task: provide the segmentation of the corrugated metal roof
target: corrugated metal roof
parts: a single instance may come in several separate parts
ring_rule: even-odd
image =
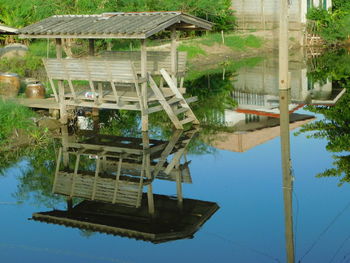
[[[5,34],[3,35],[10,34],[17,34],[18,29],[10,27],[4,25],[0,25],[0,34]]]
[[[157,33],[174,25],[179,29],[194,30],[209,30],[213,27],[211,22],[180,12],[143,12],[141,13],[106,13],[99,15],[58,15],[50,17],[21,29],[19,31],[20,36],[24,38],[128,38],[145,39]]]

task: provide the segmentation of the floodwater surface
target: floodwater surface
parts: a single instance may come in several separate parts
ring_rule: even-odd
[[[257,59],[256,63],[239,68],[193,75],[187,82],[189,92],[200,97],[194,108],[203,125],[198,129],[190,129],[183,132],[172,131],[162,121],[162,116],[150,120],[154,125],[149,133],[136,132],[138,116],[123,116],[127,123],[115,123],[121,118],[106,117],[99,131],[75,135],[66,127],[52,147],[18,159],[3,169],[0,178],[0,201],[1,219],[0,252],[1,262],[75,262],[151,262],[155,263],[174,262],[350,262],[350,245],[349,144],[349,96],[346,92],[346,83],[340,72],[330,72],[323,62],[338,64],[347,58],[346,53],[333,57],[328,54],[307,60],[304,56],[292,58],[290,65],[292,74],[291,91],[282,94],[278,90],[278,70],[274,59]]]

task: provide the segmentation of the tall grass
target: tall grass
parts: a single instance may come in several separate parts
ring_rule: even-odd
[[[27,108],[10,101],[6,101],[0,100],[0,152],[10,150],[14,146],[19,146],[22,144],[30,144],[35,147],[41,147],[47,145],[52,139],[46,128],[39,127],[35,124],[31,118],[37,116],[34,112]]]
[[[23,106],[17,104],[13,102],[7,102],[0,100],[0,145],[4,144],[9,138],[13,133],[15,129],[19,130],[20,129],[26,131],[31,131],[35,128],[35,124],[33,122],[30,118],[36,115],[31,110]]]

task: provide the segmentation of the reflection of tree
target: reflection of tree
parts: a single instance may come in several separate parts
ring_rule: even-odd
[[[336,153],[347,152],[350,150],[350,106],[349,108],[350,96],[349,91],[348,91],[335,106],[308,106],[306,109],[317,114],[322,114],[324,118],[315,122],[307,124],[301,129],[299,133],[313,132],[307,137],[320,138],[324,138],[328,140],[328,143],[326,147],[328,151]],[[333,87],[343,87],[348,88],[350,81],[350,57],[346,50],[338,50],[334,51],[328,52],[317,58],[310,61],[308,77],[312,79],[316,82],[322,83],[329,79],[333,80]],[[335,166],[317,175],[317,177],[341,177],[339,185],[341,185],[345,182],[350,182],[350,155],[333,155],[334,160],[333,165]]]
[[[334,156],[335,161],[333,162],[334,168],[328,169],[322,173],[318,174],[317,177],[342,177],[340,180],[339,184],[340,186],[344,184],[346,182],[350,182],[350,155],[346,155],[348,156]]]
[[[17,180],[19,181],[17,191],[14,195],[17,200],[23,201],[31,199],[38,205],[43,205],[51,208],[55,206],[62,201],[62,198],[56,196],[51,193],[52,189],[52,185],[54,177],[54,173],[56,165],[56,154],[55,147],[57,143],[53,142],[46,147],[38,147],[34,149],[28,154],[26,158],[29,163],[28,168],[24,170]]]
[[[136,136],[139,132],[140,115],[137,111],[114,110],[109,111],[101,111],[100,116],[100,122],[104,124],[100,132],[103,134],[123,136]]]
[[[308,78],[315,82],[324,83],[329,79],[333,81],[335,86],[346,86],[349,80],[350,76],[350,57],[347,50],[342,49],[338,50],[332,50],[321,55],[321,56],[308,60]]]
[[[350,99],[350,95],[347,91],[335,106],[307,106],[306,109],[314,113],[324,115],[324,118],[320,120],[304,125],[299,132],[306,132],[311,131],[315,132],[308,136],[315,138],[325,138],[328,140],[327,149],[332,152],[337,152],[348,151],[350,148],[349,141],[350,143],[350,109],[349,105]]]
[[[90,230],[86,230],[82,229],[80,230],[80,234],[82,237],[89,238],[97,233]]]
[[[233,99],[231,95],[234,89],[232,82],[232,74],[228,73],[223,79],[223,74],[204,75],[194,80],[188,82],[187,86],[189,87],[187,90],[190,95],[198,97],[198,102],[194,104],[193,109],[197,117],[203,125],[208,126],[218,126],[222,125],[222,118],[225,110],[235,107],[236,103]]]

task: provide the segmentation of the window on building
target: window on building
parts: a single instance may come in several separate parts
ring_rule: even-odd
[[[326,11],[327,9],[327,0],[323,0],[323,7]]]
[[[313,0],[307,0],[307,10],[308,10],[313,7]]]
[[[307,90],[313,90],[314,88],[314,81],[312,79],[308,78],[308,82],[307,85],[308,83]]]

